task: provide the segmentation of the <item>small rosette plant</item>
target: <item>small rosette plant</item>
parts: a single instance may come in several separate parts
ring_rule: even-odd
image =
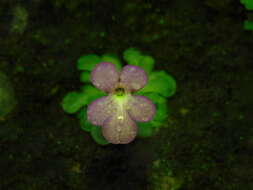
[[[252,12],[250,13],[252,14],[248,14],[248,19],[244,21],[244,28],[245,30],[249,30],[253,31],[253,23]],[[243,4],[245,6],[246,10],[250,11],[253,11],[253,0],[240,0],[241,4]]]
[[[108,143],[119,144],[126,144],[134,140],[136,136],[141,137],[148,137],[155,133],[163,124],[168,116],[167,99],[175,93],[176,89],[176,83],[174,79],[164,71],[153,71],[154,60],[151,56],[143,55],[138,49],[130,48],[124,51],[123,57],[127,65],[123,67],[119,59],[114,54],[105,54],[100,57],[94,54],[90,54],[80,57],[77,63],[77,68],[82,71],[80,79],[84,84],[79,91],[70,92],[63,98],[62,107],[66,112],[71,114],[76,113],[80,121],[81,128],[86,131],[89,131],[96,142],[103,145]]]

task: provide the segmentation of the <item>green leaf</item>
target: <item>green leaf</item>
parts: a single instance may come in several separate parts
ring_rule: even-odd
[[[244,29],[247,30],[252,30],[253,32],[253,22],[252,22],[248,20],[247,20],[245,21],[244,22]]]
[[[106,95],[107,94],[102,91],[98,89],[91,85],[85,85],[81,87],[81,89],[82,93],[86,95],[87,101],[86,99],[87,104],[91,103],[92,101],[96,100],[96,99]]]
[[[124,60],[127,61],[128,64],[138,66],[139,63],[142,58],[143,58],[141,52],[135,48],[128,48],[128,49],[124,51],[123,56]]]
[[[141,93],[153,93],[151,92],[157,93],[165,97],[169,97],[173,95],[176,91],[176,83],[173,77],[163,71],[159,71],[155,72],[152,72],[149,76],[149,80],[147,84],[144,88],[139,91]]]
[[[85,130],[86,131],[90,131],[93,126],[87,119],[87,107],[86,105],[90,104],[93,101],[101,97],[106,95],[105,93],[97,89],[91,85],[85,85],[81,87],[82,94],[84,94],[86,98],[85,106],[81,110],[78,114],[77,117],[78,117],[80,121],[81,129]]]
[[[94,67],[94,66],[100,62],[101,62],[101,58],[98,55],[94,54],[89,54],[82,56],[78,59],[77,64],[77,66],[78,70],[91,71]]]
[[[153,93],[138,91],[138,92],[134,94],[144,96],[150,99],[150,101],[151,99],[153,103],[164,103],[166,100],[166,98],[162,96],[157,93]]]
[[[91,135],[96,142],[101,145],[105,145],[110,143],[103,137],[101,130],[101,127],[99,126],[92,125],[87,119],[87,106],[86,106],[78,113],[77,117],[79,118],[80,124],[81,129],[88,132],[91,132]]]
[[[66,95],[63,100],[62,105],[63,109],[68,113],[73,113],[77,112],[80,108],[90,103],[96,99],[105,95],[106,95],[105,93],[97,89],[91,85],[85,85],[81,87],[81,92],[71,92]]]
[[[143,138],[152,136],[154,131],[152,127],[152,123],[151,125],[150,122],[146,122],[148,123],[140,123],[136,124],[138,125],[138,132],[137,136]]]
[[[142,68],[148,73],[150,73],[153,69],[155,61],[154,61],[153,57],[145,55],[143,55],[139,62],[137,66],[138,66]]]
[[[240,0],[241,3],[244,4],[245,8],[249,10],[253,10],[253,1],[251,0]]]
[[[114,54],[106,53],[108,54],[103,54],[101,59],[102,59],[103,62],[109,62],[115,64],[116,67],[119,72],[122,66],[120,61],[116,55]]]
[[[88,101],[86,94],[77,92],[71,92],[67,94],[63,99],[62,104],[61,104],[65,112],[70,113],[74,113],[78,111],[81,107],[87,104],[87,99]]]
[[[83,71],[80,76],[80,81],[86,83],[92,82],[90,80],[90,72],[87,71]]]
[[[164,103],[160,103],[156,104],[156,113],[154,117],[151,122],[154,121],[161,123],[163,123],[166,119],[168,116],[168,108],[166,100]],[[160,126],[155,126],[158,127]]]
[[[140,67],[146,71],[148,73],[150,73],[152,71],[154,64],[155,61],[154,61],[153,57],[146,55],[140,54],[142,53],[138,50],[134,48],[129,48],[123,52],[123,57],[127,62],[128,64],[133,65]]]
[[[164,121],[168,116],[169,112],[168,110],[167,101],[163,102],[165,103],[161,103],[157,104],[157,108],[156,117],[155,115],[154,120],[160,121]]]
[[[86,131],[90,132],[92,127],[96,127],[90,123],[87,119],[87,107],[85,107],[81,109],[77,115],[77,116],[79,119],[81,129]]]
[[[103,137],[101,127],[95,126],[91,128],[91,134],[93,138],[97,143],[101,145],[106,145],[110,143]]]

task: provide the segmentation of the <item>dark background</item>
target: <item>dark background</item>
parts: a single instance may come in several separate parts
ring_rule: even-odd
[[[7,75],[13,86],[18,104],[11,113],[1,118],[0,125],[0,190],[130,190],[253,190],[252,150],[253,146],[252,108],[253,32],[244,30],[243,23],[251,13],[244,8],[239,1],[227,0],[111,0],[0,0],[0,71]],[[146,54],[153,56],[156,60],[155,69],[167,71],[177,80],[177,92],[169,101],[170,116],[155,136],[145,139],[138,139],[127,145],[115,145],[101,146],[95,143],[88,132],[80,130],[78,119],[72,115],[65,114],[60,105],[65,94],[80,87],[79,75],[75,63],[81,55],[92,53],[102,54],[110,52],[118,54],[122,59],[122,52],[129,47],[136,47]]]

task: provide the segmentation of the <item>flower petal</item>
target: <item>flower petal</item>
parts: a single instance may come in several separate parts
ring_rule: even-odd
[[[147,82],[147,75],[145,71],[141,68],[137,66],[131,65],[126,65],[121,72],[120,79],[121,84],[123,84],[125,88],[126,88],[131,91],[136,91],[144,87]]]
[[[107,62],[103,62],[96,65],[91,74],[91,80],[94,86],[103,91],[108,92],[112,91],[112,89],[114,89],[119,80],[119,73],[117,72],[114,64]]]
[[[88,106],[87,113],[88,121],[92,123],[94,125],[101,126],[107,118],[108,119],[113,113],[114,115],[115,109],[116,109],[115,104],[112,100],[110,96],[105,96],[94,101],[90,104]]]
[[[144,96],[132,96],[131,100],[129,100],[129,108],[130,106],[129,112],[130,116],[135,120],[141,122],[146,122],[152,119],[155,114],[156,110],[155,106],[152,101],[147,98]]]
[[[102,133],[106,140],[114,144],[126,144],[131,142],[132,141],[133,141],[137,134],[138,129],[135,123],[125,111],[123,115],[117,114],[112,116],[111,118],[107,119],[102,127]]]

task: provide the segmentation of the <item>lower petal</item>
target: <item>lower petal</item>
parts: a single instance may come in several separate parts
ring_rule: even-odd
[[[152,101],[147,98],[144,96],[132,96],[132,97],[129,101],[129,113],[132,118],[137,121],[142,122],[146,122],[151,120],[155,114],[156,110],[155,106]]]
[[[125,112],[124,114],[117,114],[106,120],[102,128],[102,132],[105,139],[113,144],[127,144],[134,140],[137,134],[138,129],[137,128],[136,123],[131,119],[129,115]]]
[[[102,97],[94,101],[90,104],[88,105],[87,114],[88,121],[92,123],[94,125],[101,126],[107,118],[108,118],[114,113],[116,108],[111,96],[104,96],[106,97]]]

